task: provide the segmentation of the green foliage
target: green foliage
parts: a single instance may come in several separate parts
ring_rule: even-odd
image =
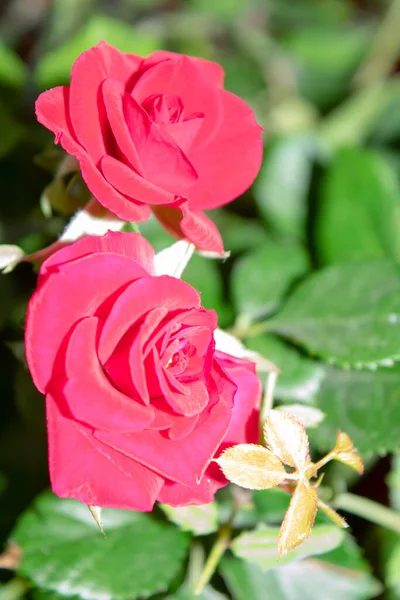
[[[318,225],[318,246],[320,255],[326,264],[359,259],[372,259],[386,257],[399,261],[400,255],[400,189],[396,172],[380,155],[358,149],[348,148],[337,153],[328,171],[322,195],[321,209]]]
[[[230,557],[224,558],[221,568],[224,579],[234,600],[264,600],[267,594],[276,600],[320,600],[322,591],[326,600],[336,600],[339,596],[348,600],[369,600],[375,597],[381,590],[380,583],[370,575],[367,565],[361,558],[358,548],[349,539],[344,544],[332,552],[320,556],[316,559],[297,561],[262,572],[256,565]]]
[[[392,369],[380,368],[375,371],[360,370],[354,371],[327,368],[316,399],[318,407],[327,415],[312,436],[322,450],[331,446],[338,429],[345,431],[351,438],[361,454],[365,455],[376,454],[380,455],[396,450],[398,446],[400,433],[400,371],[397,366]]]
[[[146,55],[160,48],[161,43],[157,35],[148,31],[142,31],[138,29],[133,33],[131,27],[123,22],[103,15],[94,15],[86,25],[82,28],[70,39],[55,50],[50,51],[42,56],[37,64],[36,77],[39,87],[43,89],[61,83],[68,82],[72,64],[77,57],[84,51],[103,40],[117,47],[122,51],[140,55]]]
[[[40,587],[64,596],[79,596],[92,600],[135,598],[143,598],[165,590],[182,568],[188,546],[188,536],[172,525],[157,522],[145,514],[127,511],[105,510],[102,516],[103,524],[107,537],[103,538],[87,507],[74,500],[62,500],[49,493],[45,493],[37,499],[33,508],[25,513],[11,536],[23,547],[23,557],[19,572]]]
[[[9,86],[13,88],[21,88],[25,81],[27,74],[27,69],[25,64],[13,50],[0,41],[0,85]]]
[[[0,140],[0,158],[8,154],[16,145],[20,140],[23,134],[23,130],[19,123],[17,122],[10,109],[6,106],[3,103],[0,98],[0,129],[1,133]],[[0,56],[0,62],[1,60],[1,54]]]
[[[182,277],[200,292],[203,305],[218,312],[220,328],[230,327],[244,344],[279,367],[273,403],[300,404],[323,411],[325,419],[309,431],[312,457],[333,447],[338,429],[347,433],[374,473],[373,485],[360,487],[373,501],[387,497],[380,457],[393,452],[388,485],[394,520],[399,519],[400,501],[400,329],[400,78],[398,72],[399,3],[340,0],[113,0],[66,0],[20,2],[10,0],[0,15],[0,231],[2,263],[24,252],[36,252],[57,239],[73,213],[86,202],[88,193],[79,175],[52,179],[64,155],[61,147],[46,146],[51,136],[35,122],[33,104],[40,90],[68,82],[72,64],[80,53],[103,39],[126,52],[145,55],[161,48],[219,61],[225,70],[225,87],[249,102],[265,132],[264,164],[252,188],[234,203],[207,212],[219,228],[230,259],[221,261],[194,254]],[[47,484],[44,402],[24,365],[23,332],[27,303],[35,285],[35,270],[23,263],[7,275],[0,275],[0,380],[0,540],[6,551],[8,539],[16,539],[24,554],[17,573],[2,574],[0,600],[118,600],[140,598],[167,600],[370,600],[382,592],[380,583],[372,577],[364,555],[381,561],[376,567],[385,586],[384,600],[400,599],[400,544],[398,535],[375,525],[357,543],[329,524],[319,510],[312,538],[277,563],[276,533],[291,500],[287,490],[275,489],[245,493],[238,488],[221,490],[210,505],[179,508],[163,506],[151,515],[106,509],[102,515],[107,536],[104,540],[86,506],[45,493],[24,513],[24,509]],[[210,549],[233,518],[231,547],[200,595],[192,593]],[[339,462],[329,467],[318,493],[335,507],[335,494],[347,491],[359,478]],[[153,218],[138,227],[158,252],[175,241]]]
[[[284,44],[294,61],[298,69],[299,85],[302,95],[322,108],[328,107],[334,102],[340,99],[340,96],[346,92],[352,75],[360,60],[367,50],[371,31],[367,28],[354,27],[348,30],[336,29],[304,28],[289,36]]]
[[[275,395],[278,400],[291,402],[293,401],[310,402],[313,398],[321,385],[325,372],[323,366],[315,360],[309,358],[292,347],[286,344],[280,339],[271,335],[259,335],[248,339],[247,346],[260,354],[269,358],[281,371],[276,384],[275,391]]]
[[[297,287],[284,306],[282,311],[269,323],[269,328],[295,341],[306,348],[311,353],[320,356],[328,361],[355,367],[374,367],[378,365],[391,365],[400,357],[398,340],[400,321],[400,278],[396,265],[390,261],[381,260],[370,262],[350,262],[326,268],[312,275]]]
[[[308,268],[308,258],[302,247],[294,245],[284,245],[269,241],[250,253],[239,259],[234,266],[232,277],[232,294],[238,313],[252,319],[263,316],[275,310],[279,305],[281,299],[288,290],[291,284],[304,274]]]
[[[218,508],[215,502],[208,503],[210,504],[196,506],[178,507],[177,508],[166,505],[160,504],[160,507],[166,515],[169,520],[179,526],[184,531],[190,531],[198,535],[205,535],[215,532],[218,528]]]
[[[316,525],[313,529],[309,538],[298,548],[279,559],[278,549],[277,548],[279,532],[279,528],[273,528],[260,524],[255,530],[241,534],[232,542],[231,549],[235,556],[249,562],[256,564],[262,571],[266,571],[277,566],[278,562],[280,566],[306,557],[325,553],[335,548],[342,542],[344,532],[337,527],[332,525]]]
[[[254,187],[255,200],[262,216],[279,233],[301,237],[305,237],[305,232],[307,213],[307,196],[311,178],[312,158],[316,151],[316,139],[303,134],[284,137],[273,142],[269,149]]]

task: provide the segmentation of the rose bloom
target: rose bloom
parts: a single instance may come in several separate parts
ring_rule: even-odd
[[[222,252],[223,244],[217,228],[202,211],[220,206],[233,200],[250,186],[259,170],[262,156],[261,128],[257,125],[253,112],[243,100],[223,89],[223,70],[219,65],[205,60],[163,51],[154,52],[146,58],[124,53],[102,42],[81,55],[73,64],[70,86],[54,88],[41,94],[36,103],[38,121],[55,133],[56,139],[68,153],[77,157],[83,177],[89,189],[99,202],[123,220],[146,221],[152,212],[171,234],[187,239],[203,250]]]
[[[109,233],[102,237],[85,237],[53,254],[41,267],[37,288],[29,304],[26,328],[26,351],[29,368],[37,388],[46,395],[49,460],[52,489],[58,496],[76,498],[89,505],[150,511],[156,500],[174,505],[210,503],[216,490],[227,483],[216,464],[210,462],[224,447],[243,442],[257,442],[261,385],[253,363],[215,350],[214,336],[217,320],[215,311],[202,309],[198,292],[182,280],[166,275],[155,275],[154,250],[138,233]]]

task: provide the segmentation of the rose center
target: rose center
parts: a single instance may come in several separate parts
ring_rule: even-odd
[[[142,105],[153,121],[158,124],[168,124],[180,122],[182,120],[184,108],[181,98],[172,94],[157,94],[148,97],[143,103]]]
[[[194,350],[188,340],[177,340],[172,344],[173,348],[170,349],[174,352],[169,359],[166,366],[174,375],[179,375],[183,373],[186,369],[190,359],[194,352]]]
[[[204,113],[195,113],[188,115],[185,114],[185,109],[181,98],[172,94],[156,94],[148,97],[142,104],[152,121],[158,126],[159,130],[165,134],[175,142],[185,153],[189,151],[200,129],[204,119]]]

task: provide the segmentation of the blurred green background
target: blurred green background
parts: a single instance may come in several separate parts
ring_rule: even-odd
[[[124,51],[144,55],[161,48],[203,57],[221,63],[226,73],[225,87],[243,98],[252,106],[265,132],[265,156],[261,173],[250,191],[230,206],[212,213],[233,258],[223,264],[195,257],[185,276],[202,294],[204,306],[217,309],[222,327],[233,327],[237,334],[246,333],[249,324],[276,311],[295,282],[313,268],[360,258],[377,259],[388,256],[400,260],[400,75],[400,1],[372,0],[98,0],[2,0],[0,10],[0,243],[17,244],[30,253],[54,241],[71,215],[82,202],[82,189],[70,174],[52,180],[62,152],[53,145],[53,135],[35,122],[34,103],[40,91],[68,81],[72,62],[85,49],[104,39]],[[12,273],[0,279],[0,541],[4,540],[15,520],[37,492],[48,485],[43,400],[34,389],[24,365],[22,339],[26,305],[35,284],[35,273],[30,265],[21,265]],[[311,361],[298,366],[296,357],[271,337],[251,342],[272,358],[290,365],[291,375],[278,389],[282,400],[296,398],[292,380],[318,380],[319,366]],[[159,250],[171,240],[152,220],[140,229]],[[382,474],[376,484],[362,491],[386,503],[387,493]],[[389,465],[383,462],[380,473],[385,473]]]

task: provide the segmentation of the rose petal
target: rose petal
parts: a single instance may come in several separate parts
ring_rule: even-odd
[[[102,236],[86,236],[52,254],[41,266],[40,273],[40,277],[46,276],[51,272],[55,272],[62,265],[78,258],[92,254],[105,253],[115,254],[127,257],[134,261],[150,274],[154,274],[155,264],[154,266],[155,254],[153,248],[147,240],[137,233],[123,233],[110,231]]]
[[[68,86],[58,86],[40,94],[35,104],[35,109],[37,120],[56,135],[56,142],[59,140],[61,135],[69,139],[74,149],[79,148],[79,144],[76,139],[70,118],[69,111],[69,97],[70,91]]]
[[[202,423],[195,428],[184,440],[172,440],[157,431],[136,432],[131,435],[123,433],[116,434],[108,431],[95,431],[95,437],[117,450],[134,459],[169,479],[191,486],[200,480],[211,458],[220,444],[229,426],[231,418],[231,410],[221,397],[219,402],[209,409]]]
[[[98,45],[82,53],[74,62],[71,73],[70,98],[70,111],[71,119],[77,138],[88,153],[95,165],[106,152],[106,139],[108,126],[106,113],[99,87],[107,77],[112,77],[126,84],[141,63],[141,58],[123,53],[104,42],[100,42]]]
[[[131,208],[136,206],[135,200],[150,204],[167,204],[175,201],[174,195],[158,187],[125,165],[121,162],[110,156],[105,156],[100,160],[101,169],[107,184],[114,189],[114,185],[122,194],[125,194],[124,198],[129,197],[132,201],[126,200],[119,213],[114,210],[122,219],[124,214],[127,215],[124,219],[128,219],[128,212]],[[150,215],[150,208],[144,204],[142,204],[149,213]],[[100,197],[99,201],[106,205]]]
[[[190,210],[188,203],[184,202],[177,207],[163,206],[153,206],[152,209],[154,214],[166,230],[174,236],[180,238],[184,238],[191,242],[199,249],[222,254],[224,249],[222,239],[218,230],[214,223],[204,214],[198,211],[195,212]]]
[[[125,285],[138,278],[147,274],[137,263],[123,256],[107,254],[93,254],[76,260],[60,267],[60,272],[49,277],[36,291],[29,302],[25,335],[25,345],[28,364],[36,386],[43,394],[50,379],[63,373],[57,373],[55,360],[64,339],[72,325],[82,318],[94,315],[104,303],[113,299],[113,294],[121,293]]]
[[[150,208],[145,204],[136,201],[130,197],[126,197],[108,182],[106,176],[102,174],[99,170],[86,155],[79,154],[75,154],[80,162],[82,176],[86,183],[89,189],[100,203],[123,220],[142,222],[147,220],[151,213]],[[110,157],[105,157],[99,162],[102,166],[104,160],[109,158],[119,164],[123,165]],[[135,173],[131,169],[130,173]]]
[[[224,247],[222,239],[216,226],[212,220],[202,212],[197,212],[191,211],[187,206],[183,205],[181,207],[183,217],[180,223],[180,227],[186,239],[192,242],[200,250],[204,250],[221,254],[224,252]]]
[[[201,115],[182,121],[161,125],[160,130],[173,140],[186,155],[190,150],[195,141],[202,124],[204,117],[203,113]]]
[[[73,418],[96,429],[103,429],[115,431],[131,431],[142,430],[150,424],[154,417],[154,410],[150,407],[146,407],[115,389],[104,373],[98,359],[96,351],[96,338],[99,327],[99,320],[94,317],[88,317],[78,323],[71,334],[65,354],[65,377],[56,380],[50,387],[53,396],[64,398]]]
[[[145,221],[150,215],[149,207],[124,196],[112,186],[98,169],[83,147],[76,141],[69,115],[69,101],[70,91],[68,87],[56,87],[41,94],[36,103],[36,113],[38,121],[56,134],[56,143],[58,140],[65,151],[77,157],[80,163],[82,176],[90,190],[100,203],[122,219],[133,221]]]
[[[220,93],[213,81],[208,81],[209,71],[205,74],[204,65],[200,66],[197,61],[185,56],[177,55],[173,58],[155,64],[151,54],[142,64],[140,70],[143,74],[138,79],[132,91],[132,95],[140,104],[150,96],[157,94],[173,94],[184,99],[185,113],[188,116],[194,113],[204,113],[205,115],[200,131],[196,139],[196,145],[202,146],[210,140],[218,128],[221,116]],[[153,66],[145,70],[147,64]]]
[[[133,327],[117,346],[109,359],[105,364],[106,369],[115,384],[124,392],[132,396],[139,402],[149,405],[150,401],[147,382],[147,374],[143,359],[143,352],[142,348],[145,340],[150,337],[153,331],[165,316],[168,311],[163,307],[158,307],[148,312],[142,322],[138,325]]]
[[[107,361],[118,342],[131,325],[135,323],[151,310],[161,306],[168,312],[177,310],[181,311],[201,305],[198,292],[187,283],[175,278],[166,275],[158,277],[138,279],[124,291],[116,301],[108,317],[101,334],[98,349],[99,356],[102,363]]]
[[[199,176],[198,182],[191,191],[189,199],[190,205],[194,209],[201,210],[215,208],[233,200],[247,190],[253,182],[260,168],[262,159],[262,130],[255,120],[254,114],[250,107],[242,100],[236,96],[226,91],[221,91],[220,96],[223,103],[223,116],[219,128],[214,131],[214,135],[206,149],[199,146],[196,142],[189,152],[189,158],[195,166]]]
[[[129,161],[130,165],[139,175],[143,175],[143,169],[136,149],[134,145],[128,128],[125,119],[123,108],[123,99],[125,92],[125,88],[124,83],[113,78],[109,78],[103,81],[101,88],[107,117],[119,151]]]
[[[53,491],[59,496],[77,499],[90,506],[110,507],[142,511],[151,511],[163,484],[164,479],[144,466],[96,440],[87,428],[67,418],[58,405],[60,399],[48,394],[46,401],[48,434],[50,477]]]
[[[158,501],[171,506],[185,506],[207,504],[213,501],[216,491],[222,487],[226,486],[229,482],[224,478],[220,481],[208,475],[209,467],[202,478],[199,483],[191,487],[187,486],[168,480],[166,480],[158,495]]]
[[[260,437],[259,422],[259,416],[262,394],[262,386],[261,381],[256,373],[255,364],[250,361],[236,358],[218,351],[216,351],[214,356],[216,361],[229,377],[236,384],[237,389],[234,395],[234,403],[232,413],[232,419],[230,427],[224,440],[223,447],[227,447],[239,443],[257,443]]]
[[[224,72],[222,68],[219,64],[197,57],[187,57],[192,61],[193,61],[203,74],[209,83],[222,88],[224,76]],[[146,57],[143,61],[140,68],[140,73],[145,70],[165,60],[175,60],[180,58],[181,54],[163,50],[152,52],[148,57]]]
[[[174,414],[164,409],[168,409],[168,405],[161,399],[156,398],[155,402],[153,399],[153,405],[156,409],[155,417],[149,429],[160,430],[164,430],[171,439],[178,440],[186,437],[194,429],[200,417],[197,415],[190,417]]]
[[[142,107],[132,96],[125,94],[123,100],[124,113],[127,125],[134,145],[137,150],[143,169],[144,177],[157,186],[166,191],[176,195],[184,195],[187,189],[191,187],[197,180],[197,174],[194,168],[180,147],[157,125],[152,121],[147,113]]]

